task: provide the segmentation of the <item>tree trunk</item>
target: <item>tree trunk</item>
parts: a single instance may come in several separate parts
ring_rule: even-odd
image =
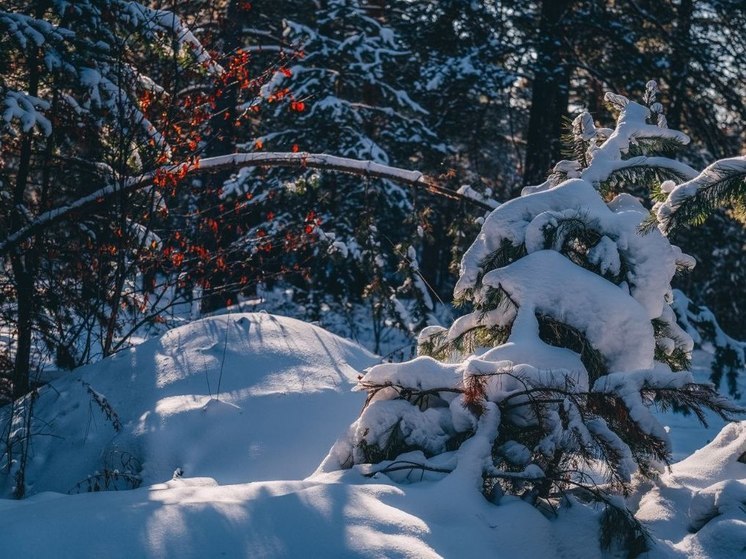
[[[541,12],[537,58],[534,68],[534,74],[524,173],[524,184],[538,184],[544,181],[553,164],[559,160],[561,152],[561,139],[563,119],[567,111],[571,70],[569,59],[563,44],[564,37],[560,21],[574,0],[543,0],[541,8]]]
[[[230,84],[223,87],[219,85],[215,100],[216,106],[216,113],[221,114],[221,118],[216,118],[211,125],[212,129],[207,146],[206,155],[210,156],[235,152],[236,140],[236,135],[234,123],[236,118],[236,109],[238,94],[238,84]],[[220,28],[220,42],[223,52],[230,56],[234,55],[238,49],[244,46],[242,42],[242,29],[248,18],[246,11],[240,9],[238,0],[228,2],[225,15]]]
[[[34,304],[35,266],[35,246],[34,237],[29,237],[26,247],[18,247],[10,254],[11,268],[14,276],[17,300],[16,349],[12,381],[13,385],[12,397],[16,399],[26,394],[30,388],[30,363],[32,344]],[[34,131],[30,130],[24,134],[20,150],[18,168],[13,195],[13,210],[11,214],[11,233],[20,229],[25,225],[26,219],[24,210],[26,195],[31,169],[31,162],[33,155],[33,139]],[[38,66],[39,54],[37,49],[33,49],[28,56],[29,76],[28,93],[35,97],[38,93],[40,76]]]
[[[690,43],[689,39],[692,22],[693,10],[693,0],[682,0],[677,10],[673,49],[671,61],[670,106],[667,115],[667,120],[670,127],[674,129],[680,129],[683,117],[683,111],[684,101],[687,95],[686,82],[688,75]]]
[[[11,264],[16,284],[17,299],[16,348],[12,382],[13,386],[12,396],[15,400],[25,395],[30,390],[30,361],[32,342],[34,284],[33,275],[26,271],[23,257],[14,253],[11,257]]]

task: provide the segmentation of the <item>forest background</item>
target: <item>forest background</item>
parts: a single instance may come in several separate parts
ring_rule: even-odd
[[[692,142],[677,156],[697,169],[720,158],[743,154],[746,143],[746,9],[737,0],[617,1],[548,0],[541,2],[440,0],[199,1],[134,3],[119,1],[3,0],[0,6],[0,96],[2,100],[0,190],[0,337],[0,398],[8,400],[26,393],[50,368],[65,370],[96,361],[146,337],[202,315],[247,305],[315,321],[347,337],[369,340],[374,352],[410,357],[413,337],[422,327],[449,321],[458,259],[478,231],[486,210],[519,194],[524,186],[542,184],[558,162],[572,155],[571,122],[583,110],[605,126],[615,119],[603,97],[607,90],[641,101],[650,78],[658,81],[668,127],[686,132]],[[745,281],[743,212],[736,206],[715,211],[702,227],[678,229],[672,239],[698,260],[696,268],[675,281],[694,305],[708,306],[731,337],[746,338],[746,298],[737,296]],[[650,200],[650,187],[672,177],[654,174],[640,181],[639,197]]]

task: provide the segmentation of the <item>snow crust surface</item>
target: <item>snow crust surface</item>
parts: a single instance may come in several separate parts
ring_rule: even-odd
[[[599,557],[594,525],[579,507],[566,510],[561,521],[550,521],[531,506],[517,499],[506,500],[499,508],[487,502],[476,490],[458,493],[440,482],[398,486],[384,478],[368,479],[355,472],[301,481],[270,481],[236,485],[218,485],[208,478],[183,479],[132,491],[64,496],[46,493],[21,502],[0,501],[6,532],[13,535],[5,549],[9,557],[44,558],[52,548],[59,559],[106,557],[111,559],[232,557],[237,558],[397,558],[425,559],[444,557],[549,557],[588,559]],[[573,531],[573,542],[562,535]]]
[[[187,477],[208,476],[222,484],[271,479],[300,479],[312,473],[339,433],[340,425],[350,424],[363,404],[363,395],[350,393],[359,371],[377,362],[377,358],[359,346],[299,320],[259,313],[227,315],[196,321],[103,361],[81,369],[42,388],[34,405],[33,430],[44,434],[33,438],[26,478],[29,496],[44,491],[69,492],[80,482],[106,470],[134,470],[146,485],[170,479],[178,467]],[[0,478],[5,496],[12,492],[13,470]],[[9,408],[0,410],[0,426],[5,429]],[[306,421],[311,413],[315,421]]]
[[[673,466],[670,472],[663,475],[642,497],[637,515],[657,538],[655,556],[704,559],[717,557],[728,558],[742,557],[746,547],[746,421],[727,425],[710,444]]]
[[[31,558],[242,558],[318,558],[551,557],[571,559],[599,559],[597,514],[587,506],[564,506],[551,518],[519,499],[505,496],[495,506],[471,483],[485,440],[478,437],[459,451],[457,470],[444,479],[391,478],[363,467],[309,476],[343,426],[357,416],[362,394],[350,391],[359,370],[377,361],[360,347],[300,321],[263,314],[234,314],[198,321],[85,370],[41,393],[36,411],[65,438],[38,437],[30,472],[33,496],[21,501],[0,499],[4,538],[3,556]],[[638,515],[656,540],[649,558],[692,557],[727,559],[739,556],[744,537],[743,490],[745,465],[737,461],[746,448],[746,423],[728,425],[712,444],[677,465],[653,487],[643,487]],[[148,450],[143,487],[136,490],[65,495],[69,481],[89,472],[115,436],[88,393],[77,386],[88,381],[99,395],[117,409],[126,433]],[[673,426],[674,452],[687,444],[697,445],[714,431],[686,431],[693,419],[667,414],[660,419]],[[510,358],[509,343],[465,364],[475,372]],[[213,396],[223,352],[225,356],[220,402],[204,392],[208,376]],[[133,430],[143,415],[159,418],[152,431],[135,435]],[[396,370],[384,365],[373,369],[381,380],[394,377]],[[448,382],[453,368],[444,365],[438,382]],[[184,467],[184,477],[170,480],[174,467]],[[253,452],[251,444],[265,442],[264,452]],[[425,360],[415,360],[414,369],[425,367]],[[699,353],[697,362],[704,366],[707,356]],[[156,466],[166,456],[172,461]],[[88,429],[86,444],[79,442]]]

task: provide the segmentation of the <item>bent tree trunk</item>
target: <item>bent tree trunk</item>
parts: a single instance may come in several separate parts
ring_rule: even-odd
[[[452,190],[419,172],[392,167],[372,162],[338,157],[325,154],[270,152],[266,153],[237,153],[200,160],[198,164],[186,163],[163,167],[151,172],[114,182],[73,202],[38,215],[33,221],[14,231],[5,239],[0,242],[0,256],[7,255],[32,236],[72,217],[78,218],[94,212],[97,206],[116,194],[124,192],[135,192],[152,185],[154,180],[162,173],[187,176],[193,174],[219,172],[226,169],[238,170],[242,167],[279,167],[326,170],[366,177],[386,179],[455,201],[463,202],[481,210],[491,211],[495,206],[495,201],[481,200]]]

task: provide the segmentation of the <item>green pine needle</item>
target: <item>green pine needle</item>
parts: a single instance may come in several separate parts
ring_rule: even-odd
[[[607,179],[601,182],[598,187],[600,193],[607,201],[620,192],[625,192],[640,197],[650,197],[655,199],[655,186],[649,189],[648,185],[660,185],[663,181],[672,180],[678,183],[684,182],[689,178],[672,169],[664,167],[653,167],[646,163],[622,168],[612,172]]]
[[[718,170],[713,170],[716,176],[708,185],[699,188],[696,194],[680,203],[674,210],[667,223],[667,231],[673,231],[685,225],[700,225],[717,209],[724,206],[743,207],[746,200],[746,172],[728,173]]]

